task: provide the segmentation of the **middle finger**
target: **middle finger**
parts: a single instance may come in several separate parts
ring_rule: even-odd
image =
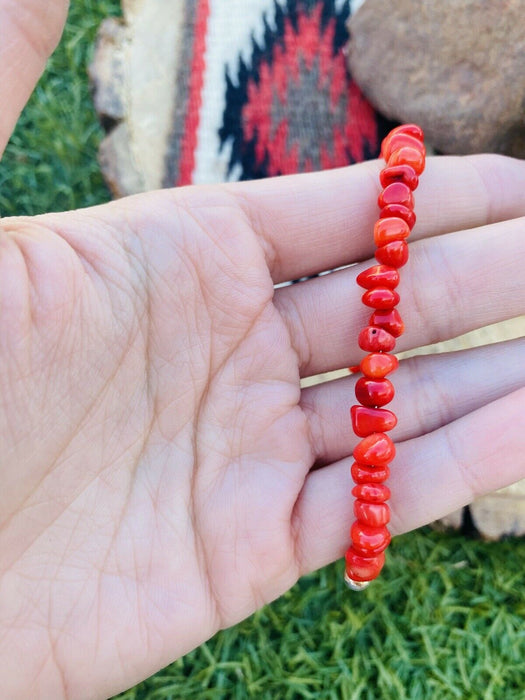
[[[406,333],[397,341],[396,352],[450,339],[474,329],[523,314],[525,310],[525,277],[522,260],[525,256],[524,218],[521,218],[414,242],[410,246],[411,259],[401,271],[401,281],[398,288],[401,299],[398,309],[406,325]],[[358,333],[367,324],[372,311],[360,302],[361,292],[354,281],[358,273],[376,261],[369,261],[327,275],[276,290],[274,300],[287,325],[299,359],[301,376],[308,376],[358,363],[363,355],[357,344]]]

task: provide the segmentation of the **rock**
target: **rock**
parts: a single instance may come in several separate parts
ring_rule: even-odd
[[[387,117],[401,122],[414,121],[422,126],[429,142],[440,152],[461,154],[483,152],[496,152],[525,158],[525,35],[524,29],[525,0],[441,0],[437,2],[414,0],[399,0],[386,6],[385,0],[366,0],[349,22],[350,40],[348,50],[349,66],[355,80],[373,105]]]

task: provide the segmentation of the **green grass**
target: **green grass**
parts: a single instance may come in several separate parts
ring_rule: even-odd
[[[515,541],[489,544],[426,530],[395,539],[383,575],[365,593],[351,594],[341,582],[341,563],[304,578],[290,592],[237,627],[224,632],[167,669],[119,697],[123,700],[174,700],[181,698],[220,700],[252,698],[294,700],[300,698],[326,700],[428,699],[521,700],[525,697],[525,601],[522,591],[524,542]]]
[[[0,165],[0,211],[2,216],[38,214],[47,211],[60,211],[93,205],[108,200],[110,196],[101,176],[97,161],[97,150],[102,134],[91,103],[87,72],[97,28],[105,17],[121,13],[118,0],[72,0],[68,23],[60,45],[21,118]]]
[[[523,594],[525,542],[514,540],[490,544],[424,530],[394,540],[383,576],[363,594],[352,594],[343,587],[341,563],[304,578],[287,594],[237,627],[219,634],[209,642],[140,685],[119,696],[123,700],[176,700],[184,698],[219,700],[268,699],[365,700],[457,700],[523,700],[525,696],[525,600]],[[103,202],[110,198],[97,166],[96,153],[102,134],[91,105],[86,70],[96,29],[103,17],[120,12],[117,0],[73,0],[68,26],[61,45],[22,118],[0,166],[0,210],[5,216],[81,207]]]

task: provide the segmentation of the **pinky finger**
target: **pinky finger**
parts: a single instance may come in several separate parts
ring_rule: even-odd
[[[391,466],[391,475],[388,485],[392,491],[391,506],[392,516],[390,528],[393,535],[414,529],[446,515],[487,493],[525,478],[525,386],[431,433],[401,443],[397,447],[397,455]],[[342,556],[349,543],[349,529],[353,518],[350,469],[351,457],[310,473],[297,502],[294,514],[297,537],[297,553],[301,574],[317,569]]]

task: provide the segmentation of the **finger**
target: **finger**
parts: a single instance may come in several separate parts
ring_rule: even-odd
[[[399,290],[401,301],[398,308],[406,326],[406,333],[398,339],[396,350],[400,351],[452,338],[474,329],[525,314],[525,276],[522,269],[525,256],[524,219],[517,219],[475,229],[436,237],[411,244],[411,258],[402,271]],[[358,333],[367,323],[372,311],[360,303],[361,290],[355,284],[356,275],[372,262],[367,263],[277,290],[274,300],[289,328],[299,359],[302,377],[355,364],[364,353],[357,346]]]
[[[390,504],[392,513],[390,529],[393,534],[399,534],[418,527],[453,512],[483,495],[525,477],[525,452],[523,448],[525,387],[481,408],[431,433],[398,445],[396,458],[392,464],[389,483],[392,493]],[[347,459],[309,474],[294,511],[299,564],[302,573],[318,569],[342,555],[349,543],[349,528],[353,520],[350,469],[351,460]]]
[[[380,191],[378,175],[382,165],[378,160],[341,169],[298,176],[284,177],[226,186],[239,201],[251,223],[264,242],[273,278],[276,283],[299,278],[371,257],[373,253],[372,229],[378,214],[377,198]],[[429,158],[415,195],[417,222],[411,236],[411,240],[473,227],[525,215],[525,163],[496,155]]]
[[[525,385],[525,338],[455,352],[415,357],[402,361],[398,370],[390,377],[396,392],[394,399],[386,408],[391,409],[398,418],[398,426],[390,433],[395,442],[400,442],[429,433]],[[318,464],[328,464],[350,455],[358,441],[352,430],[349,412],[350,406],[356,403],[354,389],[357,377],[350,376],[312,386],[302,390],[301,406],[308,418],[314,454]]]
[[[56,46],[62,32],[69,4],[68,0],[50,0],[46,2],[39,0],[0,0],[0,155],[1,155],[21,112],[43,71],[48,58]]]

